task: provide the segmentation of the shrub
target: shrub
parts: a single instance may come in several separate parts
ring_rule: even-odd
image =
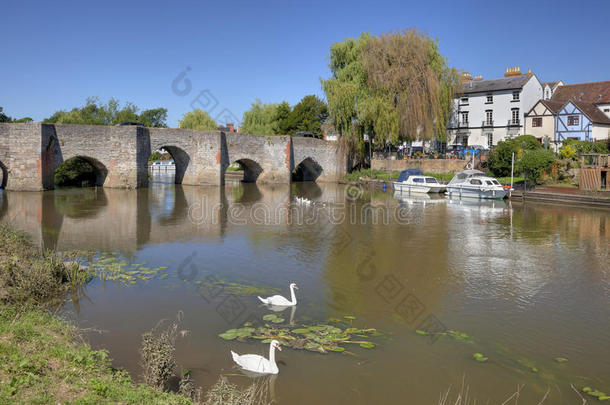
[[[569,144],[562,146],[560,150],[560,154],[563,159],[575,159],[577,155],[577,151],[575,147]]]
[[[512,139],[498,142],[498,144],[494,150],[490,153],[488,160],[488,166],[493,175],[500,177],[505,177],[510,175],[512,158],[512,153],[515,153],[515,162],[520,158],[524,151],[533,150],[542,150],[542,146],[538,140],[532,135],[522,135]]]
[[[516,168],[517,172],[522,173],[529,179],[537,183],[541,181],[543,174],[550,174],[556,159],[555,155],[553,152],[543,149],[537,149],[535,150],[530,150],[525,152],[521,158],[516,163]]]

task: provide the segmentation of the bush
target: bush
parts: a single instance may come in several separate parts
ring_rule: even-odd
[[[538,149],[534,150],[530,150],[525,152],[521,158],[516,163],[515,169],[519,173],[525,174],[526,178],[539,184],[544,174],[549,175],[553,168],[556,158],[553,152],[543,149]]]
[[[497,177],[504,177],[509,176],[511,171],[512,153],[515,153],[515,162],[520,158],[524,151],[533,150],[542,150],[542,146],[538,140],[532,135],[522,135],[515,138],[504,141],[500,141],[494,150],[490,154],[488,160],[489,170]]]
[[[95,186],[96,182],[96,169],[87,161],[81,158],[75,157],[60,164],[55,171],[54,178],[55,185],[60,186],[75,186],[79,187],[84,186]]]
[[[569,145],[565,145],[560,148],[560,154],[563,159],[575,159],[577,155],[577,151],[575,147],[571,145],[567,144]]]

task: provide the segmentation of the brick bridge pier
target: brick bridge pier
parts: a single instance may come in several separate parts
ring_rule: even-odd
[[[150,128],[135,126],[99,126],[44,124],[0,124],[0,187],[12,190],[45,190],[54,188],[54,171],[62,162],[75,157],[83,158],[95,167],[98,186],[117,188],[135,188],[148,186],[148,159],[153,151],[163,148],[171,154],[176,164],[175,183],[190,185],[224,185],[225,170],[233,161],[238,163],[244,168],[244,181],[263,183],[290,183],[293,170],[299,169],[305,180],[333,182],[346,174],[347,156],[337,143],[310,138],[282,136],[263,136],[215,131],[197,131],[184,129]]]

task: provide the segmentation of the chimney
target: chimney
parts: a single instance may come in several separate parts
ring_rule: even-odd
[[[472,81],[472,77],[470,73],[468,72],[463,72],[462,77],[463,75],[463,80],[464,82],[468,82]]]
[[[231,132],[235,132],[234,129],[234,125],[233,123],[229,123],[225,125],[228,127],[230,133]]]
[[[509,77],[520,76],[521,74],[520,67],[510,67],[508,68],[507,68],[505,73],[504,75],[505,77]]]
[[[483,80],[483,76],[481,75],[476,75],[473,79],[473,81],[481,81]]]

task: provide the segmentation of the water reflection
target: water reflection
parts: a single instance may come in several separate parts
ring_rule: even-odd
[[[268,350],[252,343],[223,341],[216,335],[232,327],[239,327],[251,316],[258,320],[270,311],[259,306],[256,297],[237,296],[242,313],[229,322],[221,307],[227,296],[209,297],[197,284],[211,274],[227,281],[244,280],[281,288],[295,281],[301,287],[298,308],[292,306],[289,319],[296,324],[325,321],[330,317],[355,316],[357,325],[375,327],[390,334],[375,351],[353,350],[358,357],[335,355],[322,356],[292,349],[281,353],[282,384],[273,388],[282,403],[317,403],[320,398],[337,403],[378,403],[380,396],[395,404],[409,397],[412,403],[430,403],[440,392],[467,374],[478,397],[494,399],[519,383],[529,384],[522,401],[539,400],[538,389],[553,383],[561,387],[550,403],[568,403],[569,381],[577,382],[580,375],[610,381],[610,366],[598,359],[610,357],[610,273],[609,264],[610,214],[605,211],[496,201],[438,199],[426,195],[397,198],[390,192],[365,189],[359,199],[346,198],[344,186],[300,183],[289,185],[264,185],[228,182],[225,187],[196,187],[157,182],[142,190],[87,189],[28,193],[0,191],[0,218],[30,233],[40,247],[63,250],[88,249],[121,253],[130,261],[168,267],[168,277],[129,287],[96,281],[87,287],[84,298],[70,305],[79,325],[108,331],[89,338],[94,347],[109,348],[116,363],[139,376],[138,348],[141,334],[181,310],[185,312],[184,327],[191,332],[176,348],[180,367],[193,370],[194,381],[206,388],[232,366],[228,350],[249,353]],[[477,345],[461,346],[444,340],[433,344],[412,332],[430,317],[474,337]],[[503,353],[533,359],[543,371],[537,376],[511,367],[498,352],[501,345]],[[475,349],[495,360],[481,367],[470,359]],[[559,370],[552,359],[558,355],[571,360]],[[296,196],[313,201],[310,205],[297,204]],[[180,273],[189,256],[188,275]],[[395,384],[397,374],[404,377],[404,384]],[[382,215],[354,215],[365,211]]]

